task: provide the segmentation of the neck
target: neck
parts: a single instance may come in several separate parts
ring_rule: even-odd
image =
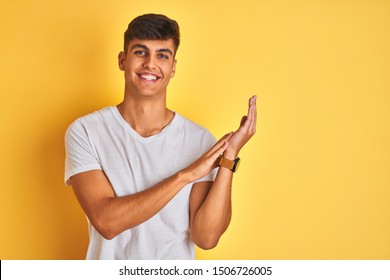
[[[155,100],[152,98],[148,98],[136,99],[126,96],[125,97],[124,101],[117,106],[119,111],[122,116],[135,131],[139,134],[144,137],[148,137],[159,133],[170,123],[173,118],[174,114],[173,112],[166,108],[166,103],[165,98],[162,100]]]

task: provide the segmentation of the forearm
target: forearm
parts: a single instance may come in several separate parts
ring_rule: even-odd
[[[209,249],[215,247],[217,244],[219,239],[226,230],[230,222],[231,214],[232,171],[224,168],[220,168],[207,196],[202,205],[197,212],[192,222],[191,229],[192,240],[200,247],[204,249]]]
[[[110,195],[105,195],[98,199],[99,202],[93,207],[89,207],[85,210],[93,225],[104,238],[111,239],[127,229],[132,228],[146,221],[151,218],[157,213],[188,183],[187,178],[180,172],[143,191],[131,195],[120,197],[116,197],[114,193]]]
[[[221,167],[218,172],[217,176],[208,193],[197,188],[194,192],[193,199],[191,215],[191,232],[193,241],[199,246],[205,249],[209,249],[216,246],[220,237],[227,228],[230,222],[231,212],[232,171],[225,168]],[[224,157],[231,161],[235,159],[241,149],[255,133],[256,129],[256,118],[257,114],[256,105],[256,96],[249,98],[248,115],[242,117],[238,130],[233,133],[228,134],[228,145],[223,153]],[[199,199],[201,196],[203,200]]]
[[[207,152],[187,167],[170,177],[144,191],[131,195],[120,197],[116,196],[111,185],[105,175],[101,170],[94,170],[77,174],[70,179],[75,193],[82,207],[95,229],[105,238],[111,239],[125,230],[136,226],[152,217],[162,209],[184,186],[201,178],[208,174],[212,169],[217,158],[226,149],[227,145],[226,139],[230,136],[228,134],[219,141]]]

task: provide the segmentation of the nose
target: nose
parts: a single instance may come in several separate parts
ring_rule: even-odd
[[[147,58],[146,56],[143,64],[143,67],[149,69],[154,69],[156,68],[155,59],[151,56],[147,56]]]

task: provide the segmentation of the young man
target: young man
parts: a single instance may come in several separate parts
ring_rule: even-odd
[[[243,117],[239,129],[224,136],[218,141],[206,130],[166,107],[166,92],[170,79],[175,75],[176,63],[175,56],[180,40],[177,22],[162,15],[148,14],[135,18],[129,25],[125,35],[124,51],[119,53],[118,60],[120,70],[124,71],[125,93],[123,102],[116,106],[108,107],[78,119],[68,129],[66,135],[66,155],[65,182],[72,186],[78,201],[88,217],[90,237],[87,259],[195,259],[194,243],[202,249],[214,248],[229,225],[231,214],[231,200],[232,176],[239,162],[238,153],[245,143],[254,135],[256,126],[256,96],[249,100],[248,115]]]

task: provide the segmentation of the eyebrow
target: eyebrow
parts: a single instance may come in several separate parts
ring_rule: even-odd
[[[149,51],[149,48],[147,46],[140,44],[136,44],[131,47],[131,50],[136,49],[143,49]],[[169,53],[169,54],[173,55],[173,53],[170,49],[166,48],[160,48],[162,49],[158,49],[157,52]]]

